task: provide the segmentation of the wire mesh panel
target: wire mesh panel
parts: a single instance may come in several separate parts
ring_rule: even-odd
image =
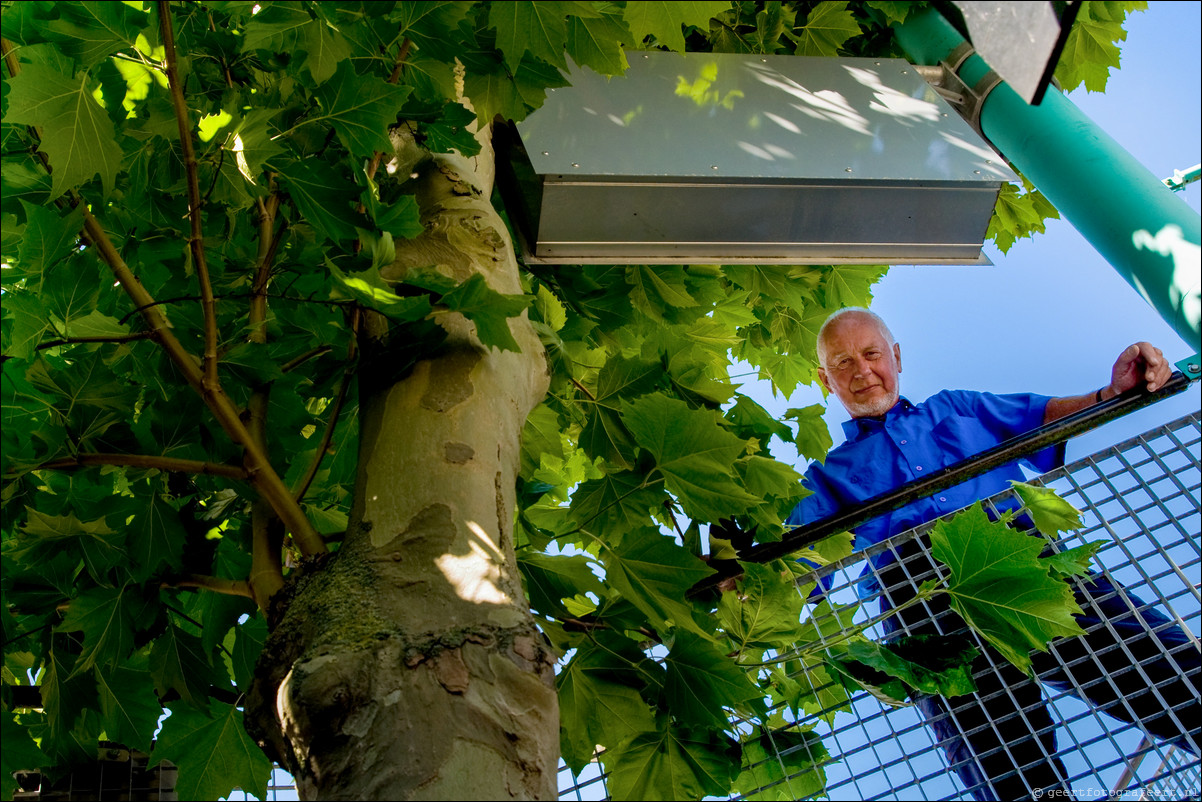
[[[1051,552],[1099,542],[1091,574],[1074,579],[1074,593],[1085,614],[1079,621],[1086,635],[1056,641],[1047,654],[1033,654],[1036,683],[970,633],[942,596],[912,602],[921,584],[945,571],[931,556],[927,524],[818,571],[832,583],[811,616],[839,621],[840,627],[817,625],[814,631],[834,644],[848,624],[869,624],[865,636],[890,643],[905,635],[972,640],[982,654],[971,664],[976,692],[950,699],[924,694],[911,705],[894,708],[863,689],[849,693],[834,671],[803,655],[790,662],[790,680],[807,685],[804,704],[778,706],[786,726],[769,735],[769,760],[779,761],[780,791],[793,800],[813,793],[811,769],[789,773],[787,766],[813,762],[823,769],[829,799],[1009,799],[1037,797],[1044,788],[1069,789],[1079,798],[1096,798],[1108,791],[1127,791],[1134,798],[1177,799],[1197,797],[1200,791],[1199,629],[1202,623],[1200,509],[1202,427],[1196,413],[1037,478],[1034,483],[1050,487],[1081,511],[1084,526],[1048,546]],[[561,767],[560,786],[562,799],[604,799],[608,792],[598,763],[576,776]],[[985,501],[987,511],[1019,506],[1008,492]],[[888,551],[894,560],[865,574],[866,558]],[[823,735],[823,751],[795,734],[810,731]],[[796,750],[815,750],[808,761],[796,761]],[[748,724],[734,719],[732,728],[750,733]]]

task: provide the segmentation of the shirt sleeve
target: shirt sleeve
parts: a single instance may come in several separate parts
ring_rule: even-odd
[[[1037,394],[1011,394],[997,395],[990,393],[971,393],[970,396],[974,414],[1001,442],[1028,432],[1042,425],[1046,407],[1051,397]],[[1041,474],[1064,465],[1065,444],[1061,442],[1024,458],[1023,462]]]

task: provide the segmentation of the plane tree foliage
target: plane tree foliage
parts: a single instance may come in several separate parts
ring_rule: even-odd
[[[320,583],[323,561],[343,543],[355,490],[360,403],[442,353],[449,320],[469,321],[484,353],[517,350],[510,321],[529,319],[544,350],[550,388],[522,431],[514,543],[530,606],[557,655],[562,759],[579,770],[599,747],[616,798],[690,798],[773,786],[761,796],[821,794],[826,752],[817,733],[785,725],[784,710],[833,716],[856,685],[896,703],[915,690],[965,693],[962,647],[901,650],[866,641],[854,607],[807,603],[795,563],[747,564],[735,590],[699,597],[688,590],[711,573],[703,547],[705,525],[728,517],[772,541],[801,494],[797,470],[772,456],[773,443],[792,442],[806,459],[821,459],[830,443],[817,406],[774,419],[731,380],[731,364],[742,360],[784,396],[815,380],[815,331],[831,310],[868,303],[885,266],[523,266],[520,293],[496,291],[480,274],[458,281],[434,264],[398,275],[389,268],[425,228],[410,169],[394,152],[399,137],[428,153],[482,154],[476,131],[499,117],[521,121],[564,81],[568,61],[611,75],[624,71],[629,47],[814,56],[901,56],[889,28],[924,4],[888,2],[211,2],[24,2],[3,4],[3,606],[3,796],[11,797],[13,769],[40,769],[52,778],[95,756],[98,739],[116,741],[178,764],[182,798],[217,798],[237,786],[262,798],[271,763],[243,722],[258,658],[298,575]],[[922,592],[952,594],[954,607],[1020,667],[1030,649],[1076,630],[1064,577],[1082,569],[1089,554],[1040,560],[1038,543],[977,512],[940,526],[933,539],[951,578]],[[1130,4],[1088,3],[1060,73],[1101,88]],[[1056,212],[1030,188],[1009,192],[990,234],[1005,246]],[[974,587],[1036,583],[1040,607],[973,592]],[[846,535],[810,551],[819,564],[847,556]],[[988,528],[999,546],[982,555],[973,534]],[[470,230],[450,235],[463,252],[480,248]],[[1050,531],[1073,526],[1062,507],[1043,524]],[[731,710],[751,723],[732,729]]]

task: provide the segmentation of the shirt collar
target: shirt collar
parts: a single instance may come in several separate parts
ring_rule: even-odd
[[[878,416],[855,418],[845,421],[842,425],[845,436],[848,441],[854,441],[864,436],[883,429],[888,419],[909,411],[913,409],[913,405],[904,397],[899,397],[898,402],[882,416]]]

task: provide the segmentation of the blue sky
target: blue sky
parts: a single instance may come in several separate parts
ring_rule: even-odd
[[[985,251],[995,266],[895,266],[875,288],[872,308],[886,319],[903,351],[902,393],[915,402],[946,388],[1069,395],[1092,391],[1107,383],[1114,359],[1130,343],[1144,339],[1160,347],[1173,362],[1195,353],[1065,220],[1050,221],[1046,234],[1018,242],[1005,256],[990,245]],[[1202,3],[1160,1],[1129,17],[1120,70],[1113,71],[1105,93],[1071,92],[1072,101],[1160,179],[1200,162],[1200,77],[1199,64]],[[1069,443],[1071,460],[1199,408],[1198,394],[1192,390]],[[779,415],[787,407],[805,406],[822,398],[818,388],[800,388],[791,399],[767,402],[758,391],[755,398]],[[826,416],[837,444],[842,438],[840,423],[849,416],[832,397]],[[1179,194],[1197,213],[1201,193],[1197,182]]]

